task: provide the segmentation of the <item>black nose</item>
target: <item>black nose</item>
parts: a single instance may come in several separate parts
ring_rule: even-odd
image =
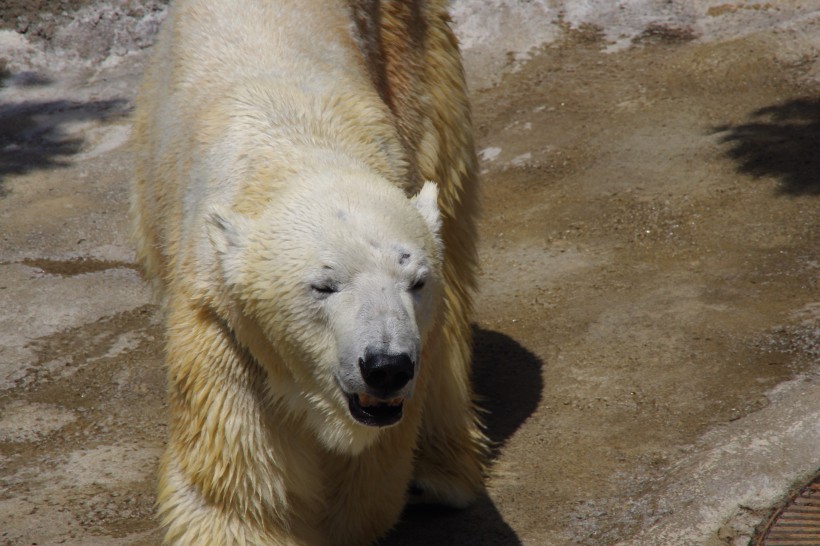
[[[409,355],[405,353],[393,355],[388,354],[367,352],[364,359],[359,358],[359,365],[362,376],[365,382],[369,387],[382,391],[390,392],[399,390],[407,384],[414,376],[414,364]]]

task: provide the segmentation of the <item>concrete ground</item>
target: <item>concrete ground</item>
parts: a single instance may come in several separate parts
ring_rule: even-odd
[[[475,380],[495,447],[487,498],[464,512],[410,510],[383,544],[562,545],[745,545],[775,504],[820,468],[820,299],[820,11],[806,2],[731,2],[455,0],[455,26],[464,45],[483,174],[482,284],[476,319]],[[156,468],[166,431],[161,331],[158,314],[134,264],[126,227],[131,102],[153,34],[165,11],[162,2],[117,2],[42,2],[38,13],[15,1],[0,20],[0,62],[4,66],[0,100],[0,544],[156,545],[161,535],[152,516]]]

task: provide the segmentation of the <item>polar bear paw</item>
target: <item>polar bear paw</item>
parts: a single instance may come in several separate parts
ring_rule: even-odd
[[[417,505],[441,505],[458,509],[466,508],[475,501],[478,495],[477,487],[456,479],[450,480],[439,478],[417,478],[411,481],[407,491],[408,504]]]

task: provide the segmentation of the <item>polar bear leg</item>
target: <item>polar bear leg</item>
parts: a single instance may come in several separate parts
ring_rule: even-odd
[[[166,531],[164,543],[174,545],[230,546],[251,545],[314,546],[326,543],[312,526],[299,524],[294,512],[304,516],[315,513],[315,506],[305,504],[304,498],[314,498],[319,485],[309,480],[300,480],[309,490],[299,490],[286,481],[288,477],[312,475],[316,464],[302,448],[290,453],[281,446],[301,446],[296,438],[280,430],[282,442],[271,444],[268,423],[270,411],[262,402],[266,386],[265,375],[227,326],[212,310],[200,306],[186,293],[180,294],[172,286],[168,302],[166,357],[169,374],[170,435],[161,465],[158,510]]]
[[[268,518],[251,517],[242,513],[228,503],[205,499],[201,490],[186,478],[174,453],[166,451],[160,466],[160,488],[158,502],[159,512],[165,532],[163,544],[169,546],[263,546],[274,544],[281,546],[315,546],[325,543],[317,536],[310,536],[303,532],[297,538],[280,523]],[[237,498],[234,503],[243,502]]]
[[[487,439],[481,430],[470,382],[471,332],[469,323],[457,324],[452,316],[445,316],[445,323],[426,363],[429,373],[424,415],[420,433],[414,477],[409,493],[409,502],[442,504],[458,508],[466,507],[479,496],[484,489],[483,481],[486,468]]]

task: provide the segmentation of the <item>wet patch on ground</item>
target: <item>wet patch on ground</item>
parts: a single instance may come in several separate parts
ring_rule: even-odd
[[[32,341],[31,345],[37,356],[37,362],[16,388],[0,395],[0,458],[4,471],[1,477],[0,515],[0,543],[13,544],[24,542],[57,543],[74,535],[81,544],[95,536],[119,537],[155,529],[153,510],[156,468],[165,432],[165,374],[161,364],[161,333],[153,306],[146,306]],[[46,530],[36,523],[39,518],[57,518],[61,525]],[[4,520],[20,513],[28,514],[32,526]]]
[[[71,276],[108,270],[125,268],[140,271],[136,264],[118,261],[93,259],[95,258],[80,257],[68,260],[59,260],[44,258],[35,258],[25,259],[20,262],[24,265],[38,269],[44,273],[63,276]]]

